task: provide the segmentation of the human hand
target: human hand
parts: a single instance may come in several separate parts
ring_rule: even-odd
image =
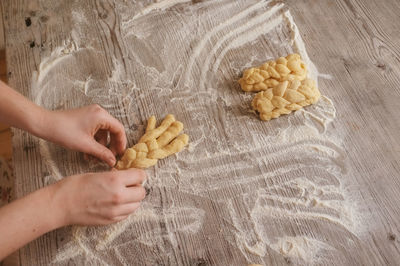
[[[109,172],[83,174],[67,177],[49,187],[52,190],[54,211],[59,218],[58,227],[75,224],[82,225],[104,225],[120,221],[126,218],[140,206],[140,202],[144,199],[146,191],[142,186],[142,182],[146,179],[145,171],[138,169],[130,169],[118,171],[114,170]]]
[[[38,127],[39,129],[36,135],[50,141],[61,145],[69,149],[80,151],[94,156],[106,162],[111,167],[115,165],[116,161],[115,155],[120,154],[122,155],[126,147],[126,137],[123,125],[118,120],[113,117],[105,110],[98,105],[94,104],[86,107],[75,109],[60,111],[49,111],[45,112],[41,121],[42,126]],[[108,134],[110,134],[110,143],[107,144]],[[109,149],[106,147],[109,144]]]

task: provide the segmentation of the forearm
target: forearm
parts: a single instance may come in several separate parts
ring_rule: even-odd
[[[8,255],[41,235],[64,225],[64,221],[61,213],[61,208],[57,207],[54,198],[54,192],[51,186],[36,191],[7,205],[0,209],[0,261]]]
[[[11,88],[6,84],[0,80],[0,122],[7,124],[11,126],[19,128],[29,132],[35,135],[38,135],[42,129],[41,128],[44,124],[44,119],[48,111],[30,101],[26,98]]]

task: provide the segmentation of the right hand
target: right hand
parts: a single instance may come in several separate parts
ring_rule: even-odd
[[[129,170],[114,171],[98,173],[90,173],[71,176],[66,178],[51,186],[53,191],[53,206],[59,218],[59,225],[62,226],[75,224],[82,225],[104,225],[120,221],[126,218],[140,206],[140,202],[144,199],[146,192],[142,185],[146,177],[145,171],[138,169],[127,169]]]

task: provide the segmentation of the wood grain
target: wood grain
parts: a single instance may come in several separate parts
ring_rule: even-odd
[[[0,122],[0,157],[2,157],[8,160],[11,159],[12,155],[12,150],[11,137],[12,135],[10,127],[8,125],[2,124]],[[7,72],[6,61],[5,50],[0,50],[0,78],[3,82],[7,82]],[[0,34],[3,33],[1,29]],[[3,26],[1,25],[0,25],[1,28]]]
[[[337,118],[332,130],[339,128],[344,137],[343,144],[352,184],[358,184],[351,189],[364,201],[360,205],[374,221],[373,229],[359,237],[328,223],[318,223],[311,220],[301,219],[287,227],[283,226],[285,219],[265,221],[271,223],[271,236],[275,224],[282,224],[281,230],[294,235],[318,235],[328,243],[340,243],[336,247],[339,256],[330,255],[324,265],[396,265],[400,259],[400,167],[400,119],[398,115],[400,103],[400,4],[397,0],[377,1],[348,0],[342,1],[301,1],[289,0],[284,2],[290,10],[305,42],[310,57],[321,73],[329,73],[333,78],[320,80],[321,92],[332,98],[337,110]],[[183,215],[153,222],[139,222],[127,226],[126,230],[151,238],[160,237],[163,249],[149,247],[143,244],[132,250],[124,250],[126,261],[132,263],[162,265],[245,265],[250,262],[226,239],[235,238],[229,228],[235,227],[229,219],[229,211],[220,199],[230,199],[233,208],[244,225],[249,214],[246,204],[238,200],[240,192],[250,194],[260,186],[266,187],[273,186],[270,181],[264,180],[249,188],[239,183],[234,187],[218,190],[206,190],[195,196],[181,191],[181,187],[172,188],[153,186],[149,202],[157,205],[157,211],[166,213],[176,205],[188,204],[204,211],[206,226],[196,235],[181,234],[178,230],[171,232],[171,228],[178,228],[191,222]],[[31,90],[31,75],[38,67],[42,58],[68,39],[72,28],[71,9],[74,2],[64,1],[47,8],[46,1],[31,0],[2,0],[2,4],[5,26],[7,57],[10,85],[31,99],[35,98]],[[121,62],[127,79],[134,79],[140,70],[131,58],[131,50],[120,27],[121,17],[113,1],[90,0],[82,4],[88,15],[86,19],[92,24],[88,32],[92,38],[94,46],[103,52],[100,56],[101,63],[93,68],[95,72],[111,77],[115,60]],[[38,139],[15,129],[13,140],[15,173],[17,180],[16,194],[20,197],[47,184],[44,177],[49,175],[49,170],[41,159]],[[20,250],[21,265],[47,265],[53,262],[71,232],[69,227],[49,233]],[[136,117],[120,116],[121,121],[133,130],[153,112],[162,113],[166,111],[179,114],[189,121],[189,115],[183,111],[184,106],[177,104],[172,106],[158,100],[156,93],[142,98],[137,90],[132,97],[138,100],[132,110]],[[54,148],[55,162],[68,162],[70,167],[60,169],[63,176],[84,170],[79,153],[65,152],[60,148]],[[222,139],[221,144],[228,149],[233,138],[224,125],[222,107],[216,106],[206,110]],[[234,165],[250,159],[242,155],[220,158],[216,161],[201,159],[198,164],[186,167],[194,171],[202,167],[211,169],[219,164]],[[269,248],[262,260],[269,265],[286,265],[292,260]],[[146,46],[135,43],[141,55],[156,68],[162,68],[156,57],[152,57]],[[128,108],[126,103],[116,97],[108,111],[117,113]],[[272,163],[254,169],[250,167],[243,171],[266,171],[274,168]],[[85,262],[84,258],[76,257],[66,262],[70,264],[81,264]],[[168,244],[164,237],[169,233],[175,236],[176,244]],[[250,128],[239,128],[237,139],[241,139]],[[72,107],[81,100],[69,99],[64,108]],[[234,115],[243,115],[244,111],[238,107],[232,107]],[[228,173],[234,178],[244,174],[234,169]],[[215,174],[215,182],[223,182],[224,173]],[[153,169],[151,174],[157,175],[163,165],[161,161],[160,168]],[[241,94],[237,89],[231,92],[240,100]],[[172,12],[185,13],[186,9],[175,8]],[[275,162],[286,166],[291,159]],[[234,87],[232,80],[226,80],[227,87]],[[60,104],[60,99],[54,99],[54,109]],[[279,125],[280,121],[268,125],[269,129]],[[265,127],[259,125],[260,132],[267,134]],[[172,29],[171,38],[180,38]],[[267,156],[269,151],[253,151]],[[32,24],[28,26],[25,19],[31,17]],[[268,40],[264,40],[266,50],[270,49]],[[72,74],[74,65],[64,71]],[[249,254],[250,259],[256,261],[259,257]],[[234,52],[229,52],[228,57],[236,58]],[[146,88],[149,84],[143,83],[136,86]],[[113,259],[103,254],[104,261]],[[63,10],[57,16],[53,10]],[[161,236],[154,233],[155,229],[160,230]],[[119,85],[118,90],[124,90],[124,85]],[[203,1],[193,1],[193,5],[199,4]],[[204,177],[204,186],[209,185]],[[366,224],[372,221],[360,221]]]

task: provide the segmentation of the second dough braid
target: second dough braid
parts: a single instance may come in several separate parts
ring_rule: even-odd
[[[316,85],[314,80],[308,79],[301,81],[295,79],[295,80],[281,82],[276,86],[265,91],[257,93],[252,102],[253,109],[259,113],[261,119],[267,121],[273,118],[276,118],[283,114],[288,114],[303,107],[317,102],[320,97],[320,93]]]

